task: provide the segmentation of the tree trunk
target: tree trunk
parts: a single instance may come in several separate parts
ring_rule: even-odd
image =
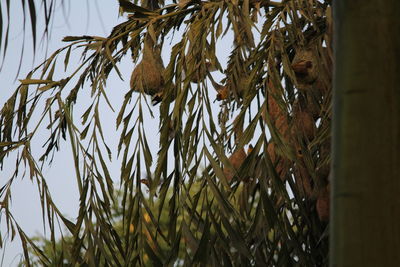
[[[398,0],[353,1],[335,0],[334,5],[335,33],[335,61],[333,130],[332,217],[330,240],[330,266],[399,266],[400,258],[400,4]]]

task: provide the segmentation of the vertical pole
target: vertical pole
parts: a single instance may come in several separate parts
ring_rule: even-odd
[[[370,1],[352,0],[334,0],[335,38],[335,54],[333,134],[332,199],[332,219],[330,233],[330,267],[343,266],[400,266],[400,0],[374,0]]]

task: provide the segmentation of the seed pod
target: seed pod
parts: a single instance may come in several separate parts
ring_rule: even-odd
[[[142,92],[152,96],[158,93],[163,91],[164,87],[164,81],[163,74],[164,68],[163,63],[161,58],[161,54],[160,47],[156,46],[149,35],[145,37],[143,52],[143,57],[141,61],[135,68],[132,73],[130,84],[131,89],[138,92]]]

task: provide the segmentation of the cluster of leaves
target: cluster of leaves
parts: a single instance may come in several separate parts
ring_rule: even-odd
[[[318,266],[327,264],[326,222],[329,166],[331,101],[331,32],[330,1],[304,0],[288,0],[280,2],[251,0],[225,1],[182,1],[170,4],[149,0],[139,6],[125,0],[120,0],[121,12],[129,13],[127,21],[115,26],[109,37],[81,36],[64,38],[68,45],[56,51],[42,64],[31,71],[4,106],[0,114],[0,162],[10,155],[16,155],[16,171],[0,190],[1,211],[13,236],[18,232],[24,248],[26,264],[30,264],[30,253],[34,253],[41,264],[48,265],[70,261],[74,264],[107,265],[117,266],[191,264],[212,265]],[[145,129],[145,116],[157,108],[147,104],[147,97],[131,90],[126,94],[115,122],[121,133],[117,153],[106,144],[98,107],[103,99],[113,109],[107,97],[106,81],[112,70],[122,77],[117,64],[130,52],[134,62],[138,62],[143,41],[148,35],[162,47],[165,38],[177,32],[182,27],[186,28],[170,52],[170,58],[163,73],[165,82],[159,121],[160,130],[159,151],[151,151]],[[68,246],[62,246],[62,253],[45,253],[19,226],[9,209],[11,190],[22,162],[26,165],[29,175],[38,185],[44,217],[49,225],[52,244],[56,244],[55,235],[57,218],[69,231]],[[53,202],[39,163],[51,162],[54,154],[60,146],[61,138],[71,143],[80,198],[79,215],[73,222],[65,218]],[[225,70],[219,62],[216,45],[228,32],[234,35],[234,43]],[[67,69],[70,57],[78,48],[82,51],[80,64],[69,76],[53,80],[55,70],[60,67],[57,60],[63,57],[63,67]],[[116,154],[121,157],[120,183],[122,196],[116,199],[114,183],[106,163]],[[48,129],[49,136],[42,156],[37,160],[32,156],[31,141],[44,128]],[[81,124],[74,119],[73,106],[89,102],[79,96],[89,81],[91,90],[91,103],[83,114]],[[226,155],[242,149],[250,142],[254,144],[237,169]],[[214,115],[216,104],[212,103],[210,92],[222,89],[229,91],[221,101],[218,121]],[[225,76],[222,86],[214,81],[212,74],[199,75],[198,71],[206,68],[209,63]],[[37,112],[36,107],[45,98],[44,110],[35,121],[31,121]],[[118,217],[113,212],[113,204],[122,207]],[[226,177],[226,169],[234,170],[234,177]],[[259,40],[253,36],[258,29]]]

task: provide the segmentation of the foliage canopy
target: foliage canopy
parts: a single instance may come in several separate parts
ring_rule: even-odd
[[[249,0],[219,1],[187,1],[171,2],[145,0],[141,4],[120,0],[120,11],[127,15],[127,21],[115,26],[109,37],[69,36],[63,38],[67,45],[57,50],[40,65],[30,72],[3,107],[0,114],[0,161],[13,156],[17,162],[15,173],[0,188],[1,211],[9,231],[20,236],[24,248],[26,264],[30,264],[31,252],[44,265],[59,264],[67,260],[74,264],[105,265],[216,265],[313,266],[326,265],[328,246],[326,228],[329,215],[329,184],[332,53],[332,25],[330,1],[304,0],[265,1]],[[58,219],[69,230],[68,242],[62,241],[62,255],[46,253],[20,228],[9,209],[12,187],[23,165],[28,176],[38,184],[43,211],[53,238],[49,242],[56,244],[54,236]],[[63,140],[69,141],[72,149],[80,199],[79,215],[73,222],[65,218],[53,202],[42,171],[43,164],[51,161]],[[118,68],[119,61],[132,54],[136,73],[116,116],[116,125],[121,131],[118,148],[109,147],[104,137],[99,107],[104,100],[113,112],[115,103],[108,101],[107,77],[114,71],[123,78]],[[216,46],[229,33],[234,37],[227,65],[222,67]],[[115,198],[115,179],[108,169],[108,162],[118,155],[122,162],[118,181],[123,195]],[[145,124],[159,122],[159,151],[151,151]],[[37,159],[32,156],[31,141],[39,132],[48,134],[42,155]],[[70,56],[81,53],[81,63],[59,80],[53,78],[56,70],[68,70]],[[144,118],[159,107],[160,117],[150,122]],[[166,44],[168,37],[183,33],[170,49]],[[169,49],[170,58],[166,63],[159,57],[161,49]],[[84,114],[75,114],[73,107],[89,103]],[[91,89],[91,100],[81,98],[82,91]],[[121,205],[121,216],[113,215],[113,205]],[[147,93],[160,105],[152,107]],[[216,72],[223,76],[223,80],[215,82]],[[39,103],[44,103],[44,110],[37,109]],[[216,93],[217,103],[210,97]],[[254,145],[246,152],[249,142]]]

